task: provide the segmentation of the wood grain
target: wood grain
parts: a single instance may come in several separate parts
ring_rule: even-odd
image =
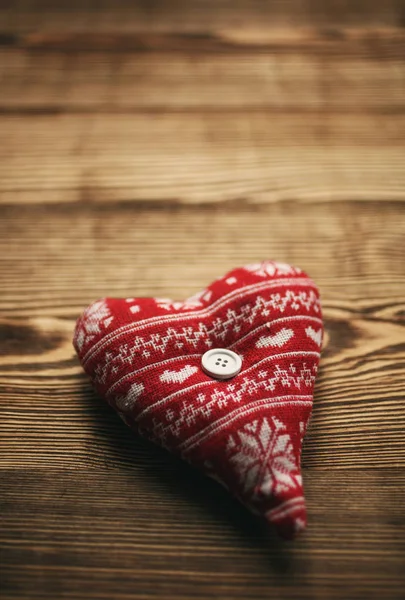
[[[89,197],[97,201],[130,201],[171,200],[188,203],[215,202],[241,199],[250,202],[268,202],[284,200],[307,200],[317,198],[333,200],[404,200],[405,172],[403,168],[403,141],[404,115],[385,115],[381,117],[364,114],[324,116],[320,115],[249,113],[244,111],[239,113],[201,114],[82,115],[0,116],[0,126],[3,142],[0,153],[0,176],[3,182],[0,197],[2,203],[50,203],[87,201]]]
[[[236,28],[257,33],[267,26],[277,28],[282,26],[303,27],[326,27],[330,29],[337,27],[401,27],[404,22],[404,4],[395,0],[387,0],[383,3],[372,0],[364,0],[354,3],[348,3],[343,0],[332,1],[316,0],[235,0],[173,0],[134,1],[130,0],[106,0],[102,2],[71,0],[67,3],[51,3],[46,0],[16,0],[12,2],[3,0],[0,6],[0,29],[5,34],[12,35],[35,32],[87,33],[112,31],[120,33],[124,32],[143,31],[149,33],[169,32],[188,33],[206,32],[211,34],[219,29]]]
[[[269,589],[278,598],[342,598],[348,587],[353,598],[377,598],[376,589],[384,588],[386,597],[393,597],[396,582],[403,580],[403,532],[397,527],[403,516],[398,508],[387,519],[385,505],[400,502],[405,489],[404,473],[393,468],[388,471],[390,482],[377,470],[372,473],[356,470],[349,474],[337,471],[332,481],[325,472],[307,473],[307,496],[311,506],[311,538],[303,537],[293,544],[281,543],[249,516],[213,482],[207,481],[189,468],[156,452],[148,453],[147,462],[139,461],[135,471],[127,468],[105,472],[86,470],[79,472],[34,470],[29,473],[12,470],[3,473],[2,484],[8,491],[12,482],[13,493],[6,493],[8,512],[3,524],[3,535],[9,546],[3,558],[9,580],[18,582],[17,592],[31,589],[30,598],[53,598],[53,594],[69,598],[110,598],[114,589],[114,598],[149,597],[207,598],[219,593],[222,598],[268,598]],[[380,494],[366,502],[359,501],[359,493],[368,496],[369,489],[381,489]],[[336,523],[326,515],[344,512],[345,519]],[[16,570],[22,558],[26,567],[21,574]],[[34,511],[28,520],[21,518],[30,508]],[[319,496],[324,498],[323,505],[319,508]],[[324,497],[325,486],[331,492]],[[341,581],[343,568],[346,582]],[[89,494],[88,487],[98,492]],[[375,547],[376,536],[380,547]]]
[[[404,110],[404,72],[402,58],[405,51],[405,35],[390,30],[383,35],[347,34],[342,38],[312,33],[306,36],[270,37],[271,32],[250,46],[237,39],[220,47],[216,41],[207,41],[203,47],[193,41],[183,42],[184,50],[170,49],[171,36],[151,39],[160,49],[129,50],[124,48],[117,52],[117,45],[125,43],[125,38],[117,35],[105,40],[93,35],[86,39],[87,49],[77,50],[80,41],[75,36],[60,42],[47,38],[35,44],[28,42],[0,48],[1,65],[0,110],[2,114],[49,112],[58,114],[66,112],[87,113],[96,110],[109,113],[164,112],[215,113],[241,110],[290,113],[321,112],[395,114]],[[128,44],[134,40],[131,35]]]
[[[293,0],[267,2],[256,0],[120,1],[54,3],[23,0],[0,3],[0,476],[1,480],[0,599],[53,599],[205,598],[400,600],[405,584],[405,410],[405,297],[404,6],[402,2]],[[70,345],[75,319],[86,305],[98,297],[152,295],[183,299],[235,266],[271,257],[301,266],[321,287],[326,333],[312,419],[302,456],[310,527],[294,544],[279,541],[214,483],[162,451],[137,438],[92,391]]]

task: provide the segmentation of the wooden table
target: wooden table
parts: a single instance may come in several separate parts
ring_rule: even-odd
[[[26,1],[0,3],[0,114],[1,440],[1,599],[268,599],[403,599],[405,581],[404,248],[405,155],[404,150],[404,3],[392,0],[352,3],[317,0],[209,0],[69,2]],[[302,458],[310,521],[309,529],[294,543],[283,543],[267,532],[216,484],[133,435],[91,390],[70,345],[75,320],[85,305],[100,296],[149,295],[182,298],[193,293],[230,268],[267,257],[294,263],[308,271],[321,288],[327,332],[316,393],[313,417]]]

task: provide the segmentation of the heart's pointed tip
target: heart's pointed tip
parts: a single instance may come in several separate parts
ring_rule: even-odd
[[[306,528],[307,522],[307,516],[304,496],[296,496],[285,501],[265,513],[265,518],[276,530],[281,537],[287,540],[292,540]]]

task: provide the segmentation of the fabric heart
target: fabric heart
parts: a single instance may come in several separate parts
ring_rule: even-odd
[[[268,261],[235,269],[209,286],[206,290],[183,302],[152,298],[102,299],[89,306],[77,322],[74,338],[74,345],[83,366],[97,390],[118,412],[127,424],[146,437],[185,459],[219,481],[250,509],[273,523],[282,535],[288,538],[306,526],[306,513],[300,468],[301,445],[311,412],[315,379],[318,367],[323,331],[318,289],[302,270],[281,263]],[[218,379],[202,369],[202,357],[207,351],[218,348],[234,351],[242,360],[241,372],[229,379]]]

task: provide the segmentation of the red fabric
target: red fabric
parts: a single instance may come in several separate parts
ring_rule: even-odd
[[[150,298],[102,299],[89,306],[77,322],[73,343],[81,362],[97,390],[119,413],[127,424],[143,435],[173,452],[218,480],[255,513],[273,523],[281,534],[288,537],[305,527],[306,515],[300,468],[301,445],[310,415],[323,331],[318,289],[304,272],[288,265],[270,261],[235,269],[186,302]],[[219,382],[201,369],[201,357],[208,349],[230,348],[242,357],[242,370],[234,378]]]

